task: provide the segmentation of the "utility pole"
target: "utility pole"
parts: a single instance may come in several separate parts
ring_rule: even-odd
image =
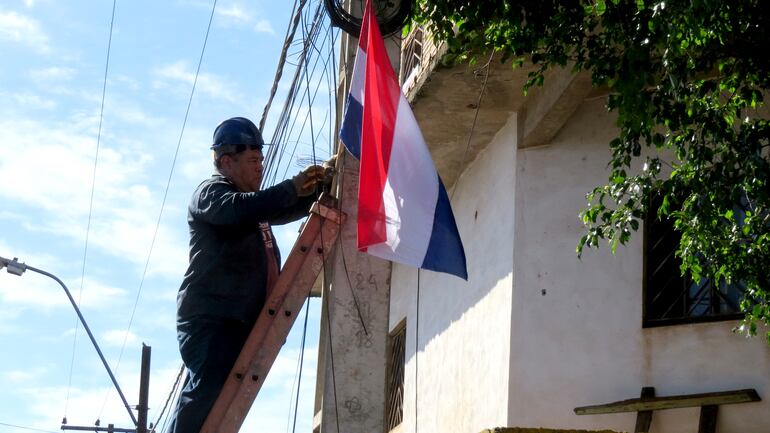
[[[64,424],[61,426],[61,430],[78,431],[103,432],[110,433],[148,433],[148,404],[151,355],[151,347],[142,343],[142,352],[140,378],[139,397],[139,403],[135,408],[137,411],[137,419],[136,428],[115,428],[114,424],[110,424],[106,427],[100,427],[98,424],[94,426],[71,426]]]
[[[144,344],[142,344],[142,351],[139,394],[139,403],[137,407],[138,417],[136,433],[147,433],[148,407],[149,384],[150,372],[151,347]]]

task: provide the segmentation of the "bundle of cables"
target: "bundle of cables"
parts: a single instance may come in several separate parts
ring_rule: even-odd
[[[383,36],[388,36],[400,30],[403,26],[411,14],[413,0],[383,0],[381,1],[374,1],[374,6],[378,20],[379,25]],[[324,0],[324,6],[333,24],[352,36],[358,37],[360,33],[362,18],[350,13],[344,9],[342,4],[345,0]],[[361,7],[357,9],[363,12],[364,6],[362,0]]]

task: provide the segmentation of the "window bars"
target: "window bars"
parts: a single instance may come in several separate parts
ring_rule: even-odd
[[[404,374],[406,324],[402,321],[389,336],[389,352],[387,368],[386,411],[386,431],[390,431],[402,423],[403,417]]]
[[[401,72],[400,78],[402,86],[402,90],[406,91],[412,86],[417,76],[421,72],[423,49],[424,29],[420,26],[416,26],[411,33],[407,36],[402,45]]]
[[[675,255],[682,235],[674,229],[673,221],[667,218],[658,219],[657,212],[662,200],[657,195],[652,201],[645,223],[645,248],[643,326],[647,327],[688,323],[738,319],[742,317],[739,306],[745,289],[740,282],[727,283],[721,280],[717,286],[710,278],[703,278],[699,281],[695,281],[688,275],[680,275],[681,259]]]

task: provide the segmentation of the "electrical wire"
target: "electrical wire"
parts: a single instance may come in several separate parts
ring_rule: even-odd
[[[419,343],[419,315],[420,285],[420,267],[417,270],[417,280],[415,326],[415,356],[414,354],[415,362],[415,411],[415,433],[419,432],[418,431],[418,376],[418,365]]]
[[[336,431],[340,433],[339,415],[337,391],[335,371],[334,363],[333,342],[331,326],[331,319],[329,309],[328,297],[330,296],[330,291],[325,289],[325,292],[322,299],[325,304],[326,315],[328,344],[332,383],[333,399],[335,411]]]
[[[160,423],[164,416],[166,410],[170,402],[173,398],[178,388],[185,370],[185,366],[186,365],[182,364],[179,371],[161,411],[156,419],[155,423],[153,423],[153,427],[151,433],[155,432],[156,428]]]
[[[319,35],[324,33],[327,28],[331,31],[320,6],[314,10],[305,7],[303,12],[298,10],[295,19],[298,25],[302,25],[302,38],[284,44],[285,49],[289,47],[302,46],[296,54],[299,58],[294,62],[287,56],[285,63],[291,65],[297,65],[271,140],[272,145],[266,154],[264,178],[267,184],[275,183],[284,166],[289,166],[306,132],[306,126],[310,126],[309,134],[313,162],[317,161],[317,147],[325,127],[333,128],[330,111],[325,112],[320,131],[316,132],[317,124],[313,109],[316,103],[321,83],[328,79],[330,63],[333,53],[334,45],[330,47],[328,55],[324,58],[323,50],[318,44]],[[302,369],[306,339],[306,328],[303,332],[302,350],[299,359],[299,366],[296,378],[297,387],[292,421],[290,404],[290,417],[287,421],[287,432],[290,425],[294,431],[298,414],[298,400],[301,387]],[[335,409],[338,413],[338,406],[336,402],[336,379],[334,379]],[[278,73],[272,87],[276,88],[279,77]],[[335,376],[332,359],[331,364],[332,376]],[[291,149],[287,149],[287,143],[294,143]],[[324,274],[327,264],[324,256]],[[306,108],[307,112],[301,115],[301,111]],[[337,421],[339,432],[339,415]],[[310,88],[315,83],[315,89]],[[306,324],[308,314],[306,309]],[[265,112],[270,109],[267,105]]]
[[[343,267],[348,285],[358,316],[360,322],[366,336],[369,336],[369,332],[363,317],[358,300],[350,276],[350,272],[348,268],[344,246],[344,242],[340,242],[339,245]],[[348,158],[341,158],[340,178],[338,184],[340,185],[338,197],[338,201],[339,209],[342,209],[344,197],[344,179],[346,171],[345,165]],[[344,61],[341,57],[341,70],[348,71],[348,56],[344,56]],[[335,112],[339,114],[339,100],[335,96]],[[338,154],[346,152],[344,145],[340,142],[340,150]],[[337,76],[335,73],[334,78],[334,85],[333,89],[337,89]],[[339,127],[339,120],[335,126],[335,137],[338,133]]]
[[[274,133],[272,143],[282,143],[288,123],[294,108],[299,87],[299,83],[302,73],[306,73],[306,68],[303,68],[307,59],[306,54],[308,43],[305,37],[305,41],[303,44],[304,48],[292,81],[287,99],[278,121],[278,125]],[[268,177],[272,174],[272,182],[275,182],[277,174],[277,169],[281,164],[283,154],[279,155],[277,163],[274,159],[277,149],[274,148],[269,150],[266,157]],[[318,9],[316,12],[316,18],[321,18]],[[318,19],[314,19],[314,26],[318,24]],[[314,36],[316,32],[311,29],[310,34]],[[316,61],[313,68],[314,72],[318,62],[316,59]],[[296,118],[295,116],[292,124],[296,124]],[[290,130],[289,136],[292,134]],[[304,95],[302,100],[304,102]],[[303,35],[305,34],[303,29]]]
[[[114,371],[118,371],[127,342],[129,332],[131,328],[148,270],[163,214],[175,167],[185,130],[188,119],[200,72],[216,8],[217,0],[214,0],[204,38],[203,45],[201,51],[185,113],[184,118],[168,176],[161,205],[146,261],[133,307],[116,366]],[[106,397],[99,413],[100,418],[106,405],[107,399]]]
[[[61,433],[59,432],[51,431],[47,430],[39,429],[31,427],[17,425],[1,422],[0,421],[0,426],[12,427],[13,428],[26,430],[39,432],[48,433]]]
[[[314,91],[311,98],[309,91],[310,89],[309,79],[315,76],[320,58],[315,59],[316,60],[310,73],[304,71],[301,75],[307,83],[305,94],[302,95],[297,111],[301,110],[302,103],[308,100],[308,111],[305,115],[298,135],[302,135],[309,119],[312,123],[312,110],[310,107],[315,105],[315,102],[318,96],[322,81],[318,80]],[[295,117],[289,130],[288,135],[292,134],[297,123],[297,118]],[[326,59],[323,63],[322,71],[328,67],[330,58],[328,55]],[[314,135],[311,127],[311,139]],[[317,33],[313,36],[318,37]]]
[[[481,89],[477,100],[474,117],[468,137],[467,143],[461,161],[465,161],[470,148],[472,139],[479,113],[481,104],[488,80],[491,64],[495,51],[493,50],[486,65],[484,66],[485,70],[485,74]],[[456,188],[453,187],[449,197],[450,201],[453,198]]]
[[[259,125],[260,131],[264,131],[264,127],[272,102],[277,91],[278,84],[281,79],[286,59],[287,52],[290,46],[299,23],[301,14],[307,0],[301,0],[298,10],[297,7],[297,0],[295,0],[292,12],[294,16],[293,23],[288,26],[284,44],[279,60],[278,65],[268,101],[265,106],[263,112]]]
[[[337,392],[335,368],[334,365],[333,344],[330,313],[329,308],[330,284],[323,284],[324,288],[322,296],[322,310],[326,310],[327,334],[329,344],[329,348],[332,386],[335,414],[336,432],[340,433],[339,409]],[[323,227],[324,221],[321,219],[321,228],[319,232],[320,240],[322,247],[325,245],[323,237]],[[324,255],[323,260],[323,265],[324,279],[328,274],[327,270],[326,257]],[[324,247],[322,250],[325,255],[327,252]]]
[[[101,99],[97,139],[92,178],[89,205],[89,209],[81,273],[80,285],[77,304],[80,305],[84,283],[91,223],[92,219],[95,187],[101,136],[103,121],[103,115],[106,96],[106,90],[112,39],[116,6],[116,0],[113,1],[110,24],[104,73],[102,94]],[[73,373],[79,326],[79,321],[77,317],[75,319],[75,330],[73,340],[72,352],[67,389],[66,394],[63,422],[66,422]]]
[[[308,297],[306,301],[305,315],[302,336],[298,371],[297,390],[294,405],[294,416],[292,429],[292,433],[296,432],[296,426],[298,411],[298,406],[301,388],[302,370],[304,362],[304,357],[309,314],[310,304],[310,298]]]
[[[186,382],[183,380],[181,383],[181,385],[176,387],[170,400],[171,401],[178,401],[178,398],[181,393],[182,389],[184,385],[182,385]],[[162,423],[163,421],[162,428],[159,430],[162,432],[166,432],[167,430],[167,425],[169,418],[168,413],[167,416],[163,418]],[[155,429],[156,427],[157,429],[157,423],[156,425]],[[157,421],[160,422],[160,420]]]

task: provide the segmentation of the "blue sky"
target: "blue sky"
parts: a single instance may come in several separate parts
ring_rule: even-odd
[[[153,347],[149,419],[155,421],[180,365],[175,333],[175,297],[187,260],[186,205],[194,187],[211,173],[210,135],[219,121],[232,116],[247,116],[258,122],[269,94],[292,7],[291,2],[219,0],[188,120],[143,286],[139,291],[211,11],[211,0],[117,1],[85,267],[84,256],[112,2],[108,0],[6,0],[0,3],[0,214],[0,257],[16,258],[60,276],[80,302],[84,314],[131,404],[137,402],[141,342]],[[75,338],[75,315],[60,287],[52,280],[30,272],[18,277],[0,271],[0,343],[4,348],[0,363],[0,432],[24,432],[7,424],[56,432],[65,414],[70,425],[91,425],[98,416],[102,423],[130,428],[130,421],[82,327]],[[302,328],[296,325],[243,428],[265,433],[287,431]],[[311,303],[308,351],[305,358],[298,430],[309,431],[311,425],[320,306],[317,300]],[[285,158],[279,173],[291,175],[301,168],[296,156],[310,156],[310,135],[297,133],[288,139],[300,144],[294,158]],[[265,129],[268,141],[282,107],[293,69],[286,70]],[[298,106],[292,116],[314,115],[316,134],[322,122],[328,127],[328,100],[320,97],[311,110]],[[296,236],[298,223],[275,230],[286,255]],[[329,139],[316,146],[320,156],[328,155]],[[137,308],[130,331],[126,332],[137,295]],[[322,78],[321,95],[328,91],[327,78]],[[126,346],[120,365],[116,364],[125,340]]]

